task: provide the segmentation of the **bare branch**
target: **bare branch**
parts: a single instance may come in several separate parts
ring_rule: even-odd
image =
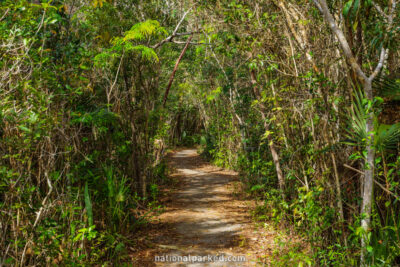
[[[373,1],[372,0],[372,4],[374,7],[378,12],[381,16],[387,19],[388,17],[388,15],[384,13],[384,12],[380,6],[376,3]]]
[[[195,42],[191,42],[188,44],[197,45],[214,45],[211,43],[205,43]],[[188,42],[184,41],[173,41],[175,40],[171,41],[172,43],[179,44],[185,44]]]
[[[124,51],[121,57],[117,71],[115,77],[113,84],[111,85],[110,89],[107,93],[107,109],[109,109],[110,105],[110,100],[112,92],[117,82],[120,71],[122,64],[125,52],[126,51]]]
[[[322,13],[328,23],[329,26],[338,39],[338,40],[351,67],[361,81],[366,82],[368,81],[368,78],[361,68],[361,67],[357,62],[345,37],[343,31],[339,29],[334,18],[329,10],[326,0],[313,0],[318,8],[318,4],[321,7]]]
[[[394,15],[396,8],[397,3],[396,0],[392,0],[391,2],[391,6],[389,6],[388,24],[388,29],[386,30],[390,31],[393,25]],[[389,3],[390,5],[390,0]]]
[[[374,181],[382,190],[396,198],[398,200],[400,200],[400,197],[384,187],[383,185],[378,182],[374,179]]]
[[[379,62],[374,71],[370,76],[368,79],[370,81],[374,80],[381,70],[383,68],[384,62],[388,55],[388,51],[384,48],[382,47],[381,49]]]
[[[200,33],[200,31],[196,31],[194,32],[190,32],[176,33],[175,32],[174,37],[179,36],[191,35]]]
[[[47,200],[52,192],[53,191],[53,187],[47,173],[46,172],[47,185],[48,183],[49,190],[47,194],[43,200],[42,203],[42,205],[37,213],[37,215],[35,221],[33,225],[33,228],[35,228],[41,217],[41,215],[44,209],[45,209],[45,205],[47,201]]]
[[[389,11],[389,16],[393,16],[396,9],[397,4],[397,0],[392,0],[392,4],[390,12]]]
[[[5,11],[4,15],[0,18],[0,21],[2,21],[6,16],[10,10],[9,8]]]
[[[170,36],[153,46],[151,48],[155,49],[159,47],[168,42],[172,42],[174,37],[181,36],[192,35],[200,33],[201,32],[195,31],[197,32],[189,32],[179,33],[175,33],[175,34]]]
[[[175,29],[174,30],[172,35],[175,35],[177,32],[180,26],[184,20],[187,14],[191,11],[192,7],[188,9],[183,15],[181,19],[178,23]]]
[[[362,171],[351,166],[347,164],[343,164],[343,166],[356,172],[362,175],[366,174]]]
[[[388,15],[385,14],[382,10],[379,5],[373,2],[374,6],[383,17],[387,18],[388,25],[386,30],[390,32],[393,25],[394,18],[397,2],[397,0],[392,0],[390,1],[389,2],[389,8]],[[378,64],[373,72],[369,78],[371,82],[379,73],[382,69],[384,65],[384,63],[387,58],[389,53],[388,49],[386,49],[382,47],[380,52],[380,56]]]
[[[384,186],[374,179],[375,184],[377,184],[381,189],[387,193],[392,195],[393,196],[397,199],[400,200],[400,197],[395,194],[389,190],[384,187]],[[356,172],[362,175],[366,174],[364,172],[353,167],[346,164],[343,164],[343,166]]]
[[[318,10],[322,13],[323,13],[322,7],[321,6],[318,1],[319,0],[313,0],[314,3]]]
[[[189,35],[193,35],[194,32],[188,33],[177,33],[180,27],[188,13],[190,12],[193,7],[191,7],[184,13],[181,19],[178,23],[173,32],[170,36],[166,38],[159,43],[151,47],[154,49],[155,49],[161,46],[165,43],[168,42],[172,42],[173,38],[177,36]]]
[[[185,46],[182,51],[179,57],[176,62],[175,66],[169,80],[169,82],[167,86],[163,100],[163,107],[165,108],[168,95],[173,81],[175,76],[175,74],[178,68],[178,66],[186,51],[193,37],[193,35],[188,38],[188,39]]]
[[[395,194],[389,190],[387,189],[376,180],[374,179],[375,184],[377,184],[382,190],[398,199],[399,201],[400,199],[400,197]],[[346,164],[343,164],[343,167],[345,167],[362,175],[366,174],[364,172],[360,170],[350,166]]]

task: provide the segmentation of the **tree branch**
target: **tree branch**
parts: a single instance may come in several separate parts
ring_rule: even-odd
[[[388,15],[385,14],[382,9],[378,4],[373,1],[372,0],[372,4],[379,14],[385,18],[388,19]]]
[[[398,0],[392,0],[391,3],[391,5],[389,7],[389,15],[387,16],[388,20],[388,29],[386,30],[390,31],[391,29],[393,24],[394,16],[396,8],[397,3],[396,1]],[[390,2],[389,3],[390,5]]]
[[[183,49],[179,57],[176,62],[175,66],[169,80],[169,82],[167,86],[163,100],[163,107],[165,107],[168,95],[176,72],[179,64],[185,53],[189,45],[191,40],[193,37],[193,35],[189,37],[184,48]]]
[[[321,6],[317,0],[313,0],[314,3],[318,10],[322,13],[323,13],[323,11]]]
[[[7,9],[3,15],[0,19],[1,22],[7,15],[10,10],[10,8],[7,8]]]
[[[346,57],[351,67],[358,77],[362,82],[367,82],[368,78],[361,68],[354,56],[343,32],[338,27],[334,18],[329,10],[328,6],[327,5],[326,0],[313,0],[316,6],[320,5],[322,13],[328,23],[329,26],[333,32],[337,37],[339,42]]]
[[[199,31],[194,31],[196,32],[188,32],[180,33],[176,33],[168,37],[155,45],[154,44],[151,48],[155,49],[159,47],[168,42],[173,42],[173,38],[174,38],[178,36],[192,35],[200,33]]]
[[[188,9],[183,15],[181,19],[177,25],[175,29],[176,30],[174,30],[172,35],[176,34],[180,26],[188,13],[191,11],[192,7]]]
[[[389,8],[388,15],[385,14],[382,10],[379,5],[373,2],[374,7],[375,7],[382,16],[387,19],[388,24],[387,29],[387,31],[391,31],[391,29],[393,25],[394,16],[397,3],[397,0],[392,0],[390,1],[389,2]],[[382,69],[385,61],[387,59],[389,52],[387,48],[386,50],[383,46],[381,49],[380,56],[378,64],[373,72],[369,78],[371,82],[379,73]]]
[[[390,194],[398,200],[400,200],[400,197],[395,194],[389,190],[384,187],[384,186],[374,179],[375,184],[376,184],[384,191],[389,194]],[[366,174],[364,172],[353,167],[346,164],[343,164],[343,166],[360,174],[362,175]]]
[[[387,57],[388,53],[383,46],[381,49],[380,58],[378,64],[375,69],[373,73],[372,73],[368,79],[370,81],[374,80],[377,75],[378,75],[382,68],[385,60]]]
[[[172,42],[173,38],[177,36],[188,35],[193,35],[193,32],[189,33],[177,33],[180,27],[188,13],[190,12],[193,7],[191,7],[185,12],[175,28],[173,32],[170,36],[163,40],[159,43],[151,47],[154,49],[155,49],[161,46],[165,43],[168,42]]]
[[[194,42],[190,42],[190,44],[195,45],[214,45],[211,43],[206,43]],[[179,44],[185,44],[188,42],[184,41],[171,41],[172,43]]]

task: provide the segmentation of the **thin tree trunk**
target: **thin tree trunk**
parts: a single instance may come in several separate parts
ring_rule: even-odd
[[[193,35],[191,35],[187,40],[187,41],[179,57],[176,62],[175,66],[169,80],[168,86],[167,86],[163,100],[163,107],[165,107],[168,95],[176,72],[180,62],[184,55],[189,45],[191,40],[193,37]]]
[[[366,259],[365,259],[368,242],[368,232],[370,227],[373,198],[374,168],[375,153],[374,142],[374,128],[373,121],[374,115],[372,111],[368,115],[366,126],[366,131],[368,135],[366,148],[367,150],[367,156],[365,160],[365,172],[363,186],[361,213],[362,218],[361,225],[364,230],[364,233],[361,239],[361,255],[360,260],[361,266],[367,266]],[[369,77],[365,73],[362,69],[361,66],[354,56],[350,46],[342,30],[338,27],[334,18],[329,10],[326,0],[313,0],[318,9],[320,10],[333,33],[335,34],[342,48],[344,54],[353,72],[356,74],[357,78],[362,84],[366,96],[369,101],[373,100],[372,82],[382,69],[383,65],[389,51],[382,47],[381,49],[378,63],[375,69]],[[389,5],[388,23],[387,30],[391,29],[395,12],[396,1],[392,0],[390,7]]]
[[[366,131],[369,136],[367,139],[367,154],[363,187],[363,191],[361,211],[362,220],[361,221],[361,226],[364,230],[364,233],[361,239],[361,266],[367,266],[365,260],[366,248],[369,241],[367,236],[370,226],[373,195],[374,166],[375,154],[375,150],[373,146],[374,141],[374,137],[373,133],[374,129],[373,122],[373,114],[371,111],[368,115],[366,126]],[[366,82],[364,85],[364,90],[368,99],[372,99],[372,87],[371,82]]]
[[[275,147],[274,141],[270,133],[267,137],[271,154],[275,167],[279,185],[281,196],[284,201],[285,197],[285,182],[282,170],[281,171],[280,160],[279,155]],[[258,101],[258,104],[260,108],[260,112],[262,117],[265,131],[269,131],[268,122],[267,124],[265,113],[265,107],[261,101],[262,101],[261,96],[259,91],[258,91],[256,78],[254,70],[250,71],[252,86],[253,84],[253,91]]]

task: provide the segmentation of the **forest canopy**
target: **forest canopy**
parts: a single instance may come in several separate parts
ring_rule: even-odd
[[[276,227],[296,232],[309,246],[305,266],[395,266],[400,264],[400,90],[399,53],[400,9],[398,0],[281,0],[259,1],[221,0],[197,1],[191,0],[4,0],[0,2],[0,252],[0,266],[38,266],[51,265],[82,266],[100,264],[118,266],[129,262],[129,248],[137,245],[132,241],[149,222],[153,213],[162,212],[160,189],[170,183],[165,158],[168,150],[180,146],[197,147],[202,156],[218,166],[238,171],[247,197],[262,201],[254,212],[256,220],[273,222]]]

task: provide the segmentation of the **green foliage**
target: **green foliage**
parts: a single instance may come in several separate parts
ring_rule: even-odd
[[[112,166],[103,166],[106,184],[106,193],[108,200],[108,211],[107,211],[109,223],[113,226],[113,230],[116,231],[122,226],[122,223],[129,219],[129,212],[126,212],[132,203],[130,203],[130,195],[129,188],[127,185],[127,177],[119,177],[115,171]]]
[[[315,262],[309,257],[302,247],[300,243],[299,244],[289,241],[282,240],[282,238],[278,236],[274,241],[277,246],[273,253],[272,265],[276,266],[295,266],[297,267],[314,266]]]
[[[377,136],[376,147],[378,151],[393,150],[397,148],[400,142],[400,123],[396,123],[398,124],[388,125],[380,124],[378,128],[377,129]]]
[[[140,55],[141,53],[143,59],[145,59],[149,61],[158,62],[159,60],[158,56],[152,48],[149,48],[143,45],[131,46],[133,45],[127,44],[125,47],[126,51],[128,52],[132,51],[136,52],[140,52]]]
[[[349,109],[348,121],[350,125],[349,124],[349,129],[346,129],[347,133],[347,137],[349,140],[345,144],[354,145],[365,145],[367,138],[368,134],[366,131],[366,124],[368,115],[367,110],[368,101],[364,97],[361,91],[357,91],[354,95],[354,104],[352,109]]]
[[[202,154],[218,165],[239,171],[247,194],[262,203],[253,212],[254,218],[264,221],[269,220],[294,230],[307,243],[308,249],[285,241],[278,241],[273,264],[278,265],[356,266],[359,255],[359,242],[364,233],[359,216],[361,176],[368,134],[366,130],[367,114],[374,112],[375,183],[372,229],[369,233],[368,260],[371,266],[395,265],[399,254],[399,188],[400,166],[399,150],[400,124],[379,121],[389,102],[395,106],[399,96],[399,81],[395,77],[400,19],[395,9],[392,28],[387,27],[389,21],[374,5],[380,5],[383,12],[390,12],[389,2],[364,0],[327,1],[336,19],[342,12],[345,36],[362,70],[373,70],[382,47],[390,49],[382,74],[374,83],[375,100],[369,101],[359,92],[351,96],[353,76],[345,71],[345,62],[335,51],[336,42],[324,28],[316,9],[302,1],[199,1],[181,22],[183,10],[194,4],[190,1],[128,1],[104,0],[48,1],[0,0],[0,212],[0,251],[7,251],[4,259],[7,265],[65,266],[110,265],[123,266],[131,239],[138,229],[149,221],[153,212],[162,210],[158,200],[163,185],[168,184],[167,168],[163,158],[167,146],[200,144]],[[192,41],[176,72],[166,107],[162,107],[164,91],[189,32],[194,32]],[[280,165],[285,184],[283,192],[279,190],[276,159]],[[177,36],[165,39],[181,21]],[[339,215],[339,199],[342,204],[344,222]],[[272,158],[272,144],[278,154]]]
[[[154,20],[146,20],[146,21],[138,23],[132,26],[132,27],[129,31],[125,32],[123,40],[124,42],[129,41],[142,41],[155,35],[166,35],[168,34],[166,30],[162,27],[160,27],[160,23],[158,21]]]
[[[346,131],[348,140],[344,142],[346,144],[364,147],[366,143],[368,137],[368,133],[366,131],[366,126],[368,114],[369,110],[372,108],[372,104],[364,98],[360,91],[354,95],[353,109],[349,109],[349,114],[347,118],[349,123],[349,127]],[[387,150],[396,149],[400,141],[400,123],[395,124],[391,125],[387,125],[381,124],[375,118],[375,126],[374,145],[377,150],[381,152]]]
[[[112,265],[119,264],[126,254],[127,233],[132,234],[148,221],[151,212],[158,207],[149,207],[146,202],[148,197],[139,195],[139,177],[146,171],[149,177],[163,177],[152,181],[151,194],[152,201],[156,203],[158,183],[165,182],[165,167],[155,166],[148,157],[153,153],[153,148],[146,145],[153,139],[159,128],[158,124],[145,130],[146,125],[153,124],[153,114],[159,114],[159,106],[149,110],[150,103],[158,102],[159,86],[145,87],[148,95],[144,96],[144,84],[156,77],[152,64],[159,61],[159,57],[149,44],[148,40],[159,41],[167,32],[157,21],[165,21],[166,15],[153,13],[144,15],[152,19],[139,22],[138,10],[125,8],[110,1],[95,1],[93,6],[84,1],[18,1],[0,1],[0,65],[1,69],[0,94],[2,100],[0,104],[0,218],[2,225],[0,232],[0,251],[9,251],[0,257],[0,266],[5,261],[15,265],[42,265],[83,266],[101,263]],[[123,82],[115,75],[120,64],[120,75],[125,74]],[[109,79],[116,82],[110,90]],[[7,249],[11,243],[14,249]]]
[[[396,79],[394,79],[384,76],[380,76],[380,77],[374,80],[373,85],[374,88],[377,92],[378,96],[386,98],[390,100],[400,100],[400,80]]]
[[[146,60],[150,62],[158,62],[159,59],[155,51],[151,48],[147,46],[137,43],[143,41],[152,37],[158,37],[167,34],[166,30],[160,26],[159,22],[154,20],[147,20],[147,21],[138,23],[132,26],[130,30],[124,33],[124,37],[117,37],[113,39],[111,43],[112,47],[97,55],[94,59],[96,65],[104,67],[107,66],[107,62],[113,61],[113,60],[121,57],[123,53],[132,53],[141,54],[142,59]]]

